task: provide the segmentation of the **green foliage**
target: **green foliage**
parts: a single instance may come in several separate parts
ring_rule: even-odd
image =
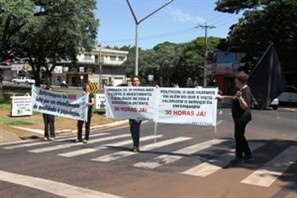
[[[5,110],[10,110],[11,106],[11,96],[23,96],[27,93],[30,93],[31,91],[31,89],[29,88],[21,88],[9,87],[5,87],[3,95],[3,99],[0,104],[0,109]]]
[[[240,19],[238,23],[233,25],[230,29],[227,39],[220,44],[221,49],[227,49],[238,52],[244,52],[246,55],[242,61],[245,63],[247,70],[251,70],[256,64],[271,42],[273,42],[283,66],[284,71],[288,67],[296,68],[297,56],[296,58],[297,50],[297,1],[293,0],[248,0],[244,1],[238,0],[222,0],[217,2],[216,10],[224,12],[237,13],[240,11],[245,10],[243,18]]]
[[[23,119],[14,118],[10,117],[2,116],[1,119],[0,123],[7,125],[15,126],[20,125],[33,125],[34,123],[30,121],[27,121]]]
[[[161,86],[171,86],[177,82],[180,86],[188,86],[187,81],[190,77],[194,85],[200,82],[203,76],[203,72],[201,68],[204,64],[205,44],[205,38],[200,37],[188,43],[175,44],[175,43],[166,42],[156,45],[153,49],[145,50],[140,50],[139,57],[139,73],[142,78],[142,82],[145,84],[149,84],[153,85],[157,84]],[[127,60],[124,64],[125,69],[127,76],[131,76],[134,74],[135,56],[135,48],[128,48],[129,52]],[[210,37],[208,40],[208,62],[211,63],[215,62],[215,55],[214,50],[218,44],[221,38]],[[154,75],[154,82],[148,82],[147,75]]]
[[[26,93],[30,93],[31,89],[29,88],[21,88],[23,89],[11,87],[9,88],[5,88],[4,95],[4,99],[1,101],[0,106],[0,110],[10,110],[11,108],[11,96],[22,96],[26,94]],[[27,121],[26,121],[23,119],[19,119],[5,116],[1,116],[0,123],[2,123],[8,125],[31,125],[34,123]]]
[[[13,50],[16,56],[23,57],[28,57],[38,87],[40,83],[40,71],[41,67],[45,67],[47,76],[51,73],[54,67],[50,67],[49,63],[53,64],[62,59],[75,61],[77,54],[83,49],[90,50],[95,44],[97,34],[98,22],[95,18],[93,11],[96,7],[96,0],[74,0],[70,1],[58,0],[45,0],[41,1],[23,0],[1,0],[0,7],[4,8],[4,12],[0,13],[0,17],[2,22],[0,28],[0,48],[4,47]]]

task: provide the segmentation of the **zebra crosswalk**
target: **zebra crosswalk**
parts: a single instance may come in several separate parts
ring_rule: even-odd
[[[189,155],[200,151],[210,147],[216,144],[218,144],[223,142],[226,140],[221,140],[215,139],[213,140],[212,140],[200,143],[183,148],[176,151],[173,151],[173,154],[182,154],[180,155],[167,155],[169,154],[159,156],[149,161],[145,162],[140,162],[135,164],[134,166],[137,167],[153,169],[166,164],[172,163],[182,158],[182,155]]]
[[[59,154],[59,156],[68,157],[72,157],[87,154],[105,149],[109,147],[117,147],[124,146],[130,144],[131,144],[131,140],[126,140],[124,141],[119,142],[112,144],[107,144],[91,148],[82,149],[68,152]],[[155,138],[159,138],[163,136],[162,135],[158,135],[156,136],[148,136],[141,138],[140,137],[140,141],[144,141],[151,140]],[[106,139],[108,139],[107,137]]]
[[[296,150],[297,152],[297,146],[290,146],[263,166],[252,174],[240,182],[242,183],[260,186],[267,187],[269,187],[277,178],[278,177],[294,163],[297,159]]]
[[[226,167],[229,163],[234,157],[234,154],[235,150],[233,149],[229,151],[229,152],[214,159],[211,159],[206,162],[204,162],[187,170],[181,173],[183,174],[195,176],[205,177],[219,170],[223,167]],[[250,142],[250,149],[253,151],[259,148],[265,144],[261,143],[256,143],[252,142],[251,144]]]
[[[59,139],[53,142],[46,141],[40,142],[34,142],[3,146],[2,148],[7,150],[22,149],[32,154],[47,153],[53,152],[56,156],[67,158],[82,156],[88,157],[88,154],[92,154],[89,158],[90,161],[100,163],[108,163],[137,155],[148,155],[143,158],[137,158],[138,161],[133,160],[131,167],[146,170],[155,170],[161,167],[174,166],[178,161],[182,161],[184,157],[190,158],[193,162],[188,165],[178,168],[183,170],[179,170],[176,174],[198,177],[206,177],[211,175],[229,165],[230,160],[234,157],[233,140],[227,139],[214,139],[198,142],[191,137],[179,136],[181,137],[166,137],[162,134],[156,135],[149,135],[141,137],[141,153],[135,153],[123,148],[120,152],[117,148],[132,145],[130,134],[99,133],[93,135],[86,146],[81,143],[73,143],[73,138],[67,138]],[[264,187],[269,187],[291,166],[297,161],[297,146],[290,146],[285,149],[280,150],[279,153],[264,165],[260,164],[258,168],[240,182],[247,185],[254,185]],[[265,146],[267,142],[256,141],[258,142],[250,142],[251,151],[257,152],[261,152],[261,147]],[[163,152],[152,152],[160,149]]]
[[[141,148],[142,151],[147,151],[159,148],[163,146],[167,146],[171,144],[177,143],[191,139],[192,138],[184,137],[178,137],[172,139],[166,140],[159,142],[146,145]],[[119,152],[118,152],[106,155],[96,158],[91,159],[92,161],[107,162],[108,162],[125,157],[127,157],[134,154],[138,154],[136,153],[125,151],[121,151]]]

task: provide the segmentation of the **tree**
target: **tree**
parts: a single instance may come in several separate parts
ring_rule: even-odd
[[[153,49],[154,53],[154,56],[151,56],[150,66],[151,66],[153,70],[151,73],[153,74],[157,84],[161,86],[172,86],[172,84],[177,80],[172,78],[174,69],[178,63],[182,53],[182,45],[177,44],[168,42],[164,42],[155,46]]]
[[[124,69],[125,67],[125,72],[127,76],[132,76],[134,74],[135,56],[135,47],[125,46],[121,48],[120,49],[128,51],[128,54],[127,59],[123,64]]]
[[[284,70],[289,70],[289,67],[296,68],[297,56],[296,58],[297,50],[297,1],[293,0],[244,0],[246,1],[238,0],[221,0],[216,2],[216,10],[223,12],[233,13],[237,13],[243,10],[245,11],[243,16],[238,23],[231,26],[227,39],[220,44],[221,49],[223,49],[238,52],[242,52],[246,54],[243,60],[247,71],[251,71],[267,48],[271,42],[273,42],[282,63]]]
[[[90,51],[95,44],[99,22],[95,18],[93,11],[96,7],[96,0],[74,0],[70,1],[60,0],[44,0],[40,1],[32,0],[0,0],[0,7],[2,11],[0,17],[2,21],[0,29],[0,45],[1,49],[6,48],[13,50],[15,56],[22,57],[28,57],[37,86],[40,86],[40,76],[41,68],[44,67],[46,71],[46,76],[49,76],[53,70],[56,63],[63,59],[75,62],[77,54],[84,50]]]
[[[204,64],[205,40],[202,36],[188,43],[184,43],[178,44],[167,42],[161,43],[157,45],[152,49],[144,50],[140,50],[139,57],[139,73],[142,78],[142,82],[147,83],[159,84],[161,86],[171,86],[176,83],[182,86],[188,86],[187,81],[190,77],[194,84],[202,80],[203,76],[203,72],[202,67]],[[124,48],[120,48],[130,51],[127,60],[124,64],[125,69],[127,76],[132,76],[134,71],[135,49],[124,46]],[[219,42],[220,38],[210,37],[208,40],[209,49],[208,54],[208,62],[211,63],[215,62],[215,55],[214,50]],[[149,75],[154,75],[154,82],[148,82],[146,77]]]
[[[186,44],[184,44],[184,48],[181,56],[179,60],[179,62],[174,69],[173,78],[179,80],[179,84],[183,86],[187,86],[189,83],[189,78],[192,84],[189,86],[201,84],[203,80],[203,67],[204,63],[205,45],[205,38],[203,37],[199,37],[194,40]],[[209,38],[208,39],[208,63],[212,63],[215,62],[214,50],[217,45],[219,42],[220,38],[211,37]]]
[[[170,86],[172,83],[172,75],[174,68],[178,62],[181,55],[181,49],[180,45],[168,42],[164,42],[155,46],[153,49],[144,50],[140,50],[139,57],[139,74],[142,78],[142,82],[149,83],[158,84],[162,86]],[[124,64],[125,70],[128,76],[133,75],[134,69],[135,52],[135,48],[129,48],[129,54],[127,60]],[[147,77],[149,75],[154,75],[154,82],[148,82]]]

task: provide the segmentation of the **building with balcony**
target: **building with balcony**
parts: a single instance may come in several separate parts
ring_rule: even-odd
[[[126,77],[124,69],[122,65],[127,59],[128,51],[117,50],[100,47],[95,47],[92,51],[88,52],[84,52],[77,56],[77,62],[73,63],[69,61],[62,61],[56,64],[52,77],[52,84],[56,85],[60,85],[62,81],[66,81],[67,84],[71,86],[80,86],[87,82],[95,82],[99,84],[99,89],[106,85],[115,85],[127,82],[127,77]]]
[[[115,85],[123,83],[127,83],[127,78],[124,69],[122,65],[127,59],[128,51],[117,50],[100,47],[95,47],[92,51],[88,52],[83,52],[77,56],[77,61],[74,63],[70,61],[61,61],[55,65],[51,78],[51,83],[54,85],[60,85],[64,81],[71,86],[81,86],[87,82],[94,82],[98,83],[100,89],[101,88],[106,85]],[[10,81],[14,78],[21,76],[31,76],[32,67],[24,60],[19,61],[15,61],[9,65],[1,66],[0,71],[3,76],[5,81]],[[43,75],[41,72],[41,79],[43,84]],[[42,72],[46,69],[41,68]]]

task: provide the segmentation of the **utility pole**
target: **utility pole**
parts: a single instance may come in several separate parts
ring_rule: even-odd
[[[208,32],[208,28],[211,29],[211,28],[215,28],[215,26],[209,25],[208,26],[206,22],[205,25],[199,25],[194,28],[196,28],[200,27],[205,29],[205,50],[204,61],[203,76],[203,86],[206,87],[207,85],[207,61],[208,45],[208,40],[207,42],[208,38],[207,40],[208,36],[207,34]]]
[[[138,21],[138,20],[135,14],[129,1],[130,0],[126,0],[127,3],[132,14],[136,25],[135,36],[135,71],[135,75],[138,75],[138,63],[139,55],[138,38],[138,25],[143,21],[155,13],[163,8],[175,0],[172,0],[159,8],[148,15],[142,19]]]
[[[97,46],[99,47],[99,81],[98,92],[99,94],[101,87],[102,89],[102,65],[103,63],[101,53],[102,49],[101,45]]]

